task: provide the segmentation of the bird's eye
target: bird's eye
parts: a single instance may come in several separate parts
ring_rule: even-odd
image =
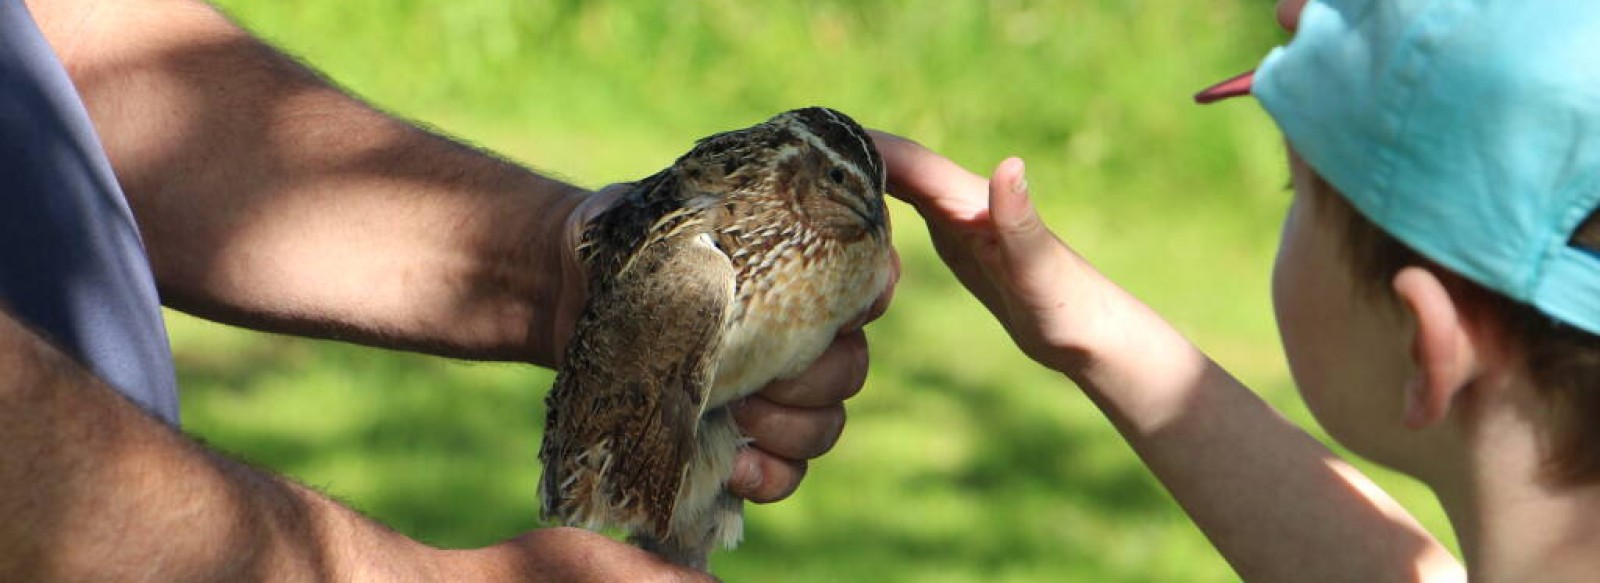
[[[831,169],[828,175],[829,179],[836,184],[843,184],[845,178],[844,171],[840,168],[836,167]]]

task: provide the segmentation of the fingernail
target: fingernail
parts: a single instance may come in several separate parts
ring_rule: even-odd
[[[733,475],[738,488],[748,491],[752,491],[761,485],[762,480],[760,464],[749,455],[741,455],[736,458],[736,465]]]
[[[1019,158],[1018,161],[1018,175],[1013,184],[1013,193],[1021,195],[1026,195],[1028,191],[1028,183],[1026,177],[1026,169],[1025,162]]]

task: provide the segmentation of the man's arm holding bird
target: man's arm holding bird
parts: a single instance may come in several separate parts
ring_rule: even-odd
[[[584,294],[568,236],[596,208],[588,193],[388,116],[341,92],[310,70],[247,34],[199,0],[27,0],[28,7],[71,74],[134,209],[165,301],[174,307],[238,325],[472,358],[518,359],[551,366],[559,355]],[[173,538],[163,551],[200,573],[231,574],[243,565],[267,579],[293,573],[362,575],[346,567],[442,568],[451,578],[580,575],[602,569],[661,574],[648,554],[570,528],[540,530],[480,551],[437,551],[400,536],[315,492],[208,452],[134,407],[2,312],[0,393],[10,420],[0,420],[11,472],[0,472],[0,499],[49,501],[13,507],[10,538],[49,545],[3,545],[0,571],[62,574],[120,566],[96,560],[139,545]],[[754,501],[780,500],[798,484],[806,462],[831,446],[843,422],[842,402],[864,382],[866,351],[859,329],[845,333],[806,373],[755,396],[738,414],[749,434],[776,434],[742,459],[729,487]],[[49,538],[25,527],[54,522]],[[190,515],[210,517],[201,523],[172,520]]]
[[[394,118],[339,90],[316,73],[260,41],[200,0],[28,0],[28,7],[74,79],[136,216],[166,305],[234,325],[468,358],[522,360],[549,367],[557,363],[586,295],[574,248],[576,234],[612,192],[590,193]],[[863,385],[868,351],[858,325],[849,327],[806,373],[754,395],[735,413],[746,433],[780,433],[741,454],[730,488],[743,497],[764,503],[789,496],[805,473],[805,461],[831,448],[844,421],[842,402]],[[861,321],[868,321],[886,308],[887,292]]]

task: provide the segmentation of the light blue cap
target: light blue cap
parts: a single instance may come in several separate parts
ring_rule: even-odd
[[[1313,0],[1304,8],[1294,40],[1270,53],[1256,72],[1251,89],[1301,156],[1370,220],[1423,255],[1458,274],[1588,332],[1600,335],[1600,257],[1569,245],[1573,231],[1600,203],[1600,0]]]

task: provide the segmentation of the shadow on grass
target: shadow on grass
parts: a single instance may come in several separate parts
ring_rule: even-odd
[[[387,352],[327,342],[263,336],[223,355],[202,346],[175,346],[184,403],[185,429],[209,446],[241,460],[289,476],[318,488],[408,535],[442,546],[459,547],[485,545],[538,526],[535,490],[539,429],[544,415],[543,396],[550,382],[549,374],[528,366],[471,364]]]
[[[1103,448],[1108,437],[1105,427],[1091,428],[1072,427],[995,392],[992,388],[964,385],[940,369],[921,369],[910,372],[908,382],[919,391],[933,393],[959,402],[972,421],[985,429],[972,462],[954,476],[955,483],[963,488],[998,495],[1009,489],[1026,489],[1048,491],[1107,513],[1149,515],[1162,513],[1170,507],[1170,500],[1141,465],[1128,463],[1085,465],[1076,462]]]

